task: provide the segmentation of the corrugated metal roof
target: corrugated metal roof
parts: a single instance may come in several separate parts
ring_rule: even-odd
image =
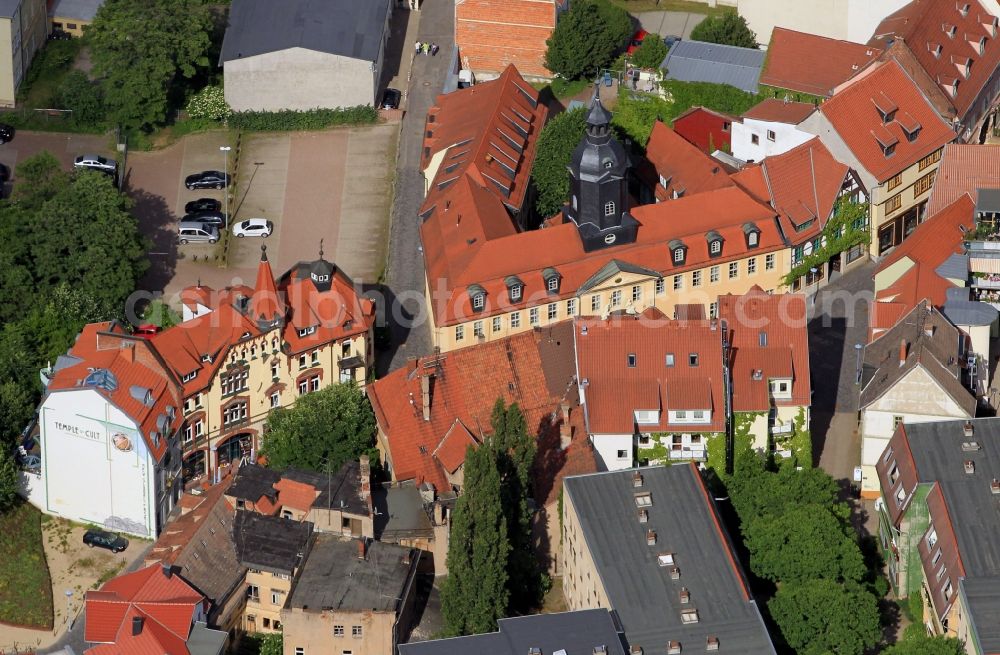
[[[751,93],[758,92],[758,83],[765,56],[765,52],[755,49],[693,41],[678,41],[671,48],[661,67],[666,70],[666,78],[671,80],[710,82],[730,85]]]

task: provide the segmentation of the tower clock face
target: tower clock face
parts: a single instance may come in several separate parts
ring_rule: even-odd
[[[604,243],[609,245],[614,243],[616,239],[616,235],[614,234],[609,234],[604,237]]]

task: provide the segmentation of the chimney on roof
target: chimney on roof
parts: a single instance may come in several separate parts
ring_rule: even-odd
[[[899,366],[903,366],[906,361],[908,353],[908,344],[906,340],[902,339],[900,344],[899,355]]]
[[[421,377],[422,416],[424,421],[430,421],[431,405],[430,387],[432,375],[426,375]]]
[[[965,473],[971,475],[975,473],[975,462],[972,460],[964,460],[964,467]]]
[[[370,459],[368,454],[361,454],[359,461],[359,476],[360,480],[359,493],[362,501],[367,501],[371,493],[371,478]]]
[[[972,421],[966,421],[963,427],[963,433],[965,437],[972,437],[974,434],[974,427]]]
[[[719,651],[719,641],[718,637],[714,636],[708,636],[706,642],[706,651]]]
[[[137,636],[141,634],[143,626],[143,617],[139,616],[135,616],[132,620],[132,636]]]
[[[162,564],[162,572],[164,576],[168,579],[172,577],[172,569],[171,565],[167,564]]]
[[[643,655],[643,649],[641,645],[634,644],[630,646],[630,655]]]
[[[571,445],[572,437],[572,428],[570,424],[570,405],[566,403],[561,404],[562,419],[560,425],[560,449],[565,450]]]
[[[365,560],[367,553],[367,541],[365,537],[361,537],[357,542],[357,556],[359,560]]]
[[[997,478],[993,478],[991,482],[991,493],[994,495],[1000,495],[1000,482]]]
[[[134,363],[135,359],[135,352],[133,344],[128,344],[123,342],[121,349],[121,355],[125,361],[130,363]]]

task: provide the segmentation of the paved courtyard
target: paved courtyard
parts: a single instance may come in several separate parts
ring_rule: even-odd
[[[317,257],[322,238],[324,254],[359,282],[375,281],[383,265],[398,124],[387,124],[325,131],[244,135],[235,187],[230,189],[230,224],[252,217],[263,217],[275,223],[274,234],[268,238],[232,239],[228,267],[222,266],[222,244],[176,244],[176,230],[186,202],[203,196],[224,200],[224,191],[210,190],[188,191],[184,185],[186,175],[203,170],[224,168],[226,155],[218,149],[231,143],[232,134],[222,130],[192,135],[161,151],[130,153],[125,186],[136,204],[135,209],[143,233],[152,239],[150,258],[153,266],[142,282],[142,289],[171,295],[200,280],[203,284],[219,287],[239,282],[254,283],[261,242],[267,244],[273,269],[281,273],[297,261]],[[230,152],[229,168],[234,167],[234,151]]]
[[[103,135],[71,134],[18,131],[13,140],[0,146],[0,163],[9,168],[13,176],[16,165],[25,159],[43,151],[49,151],[59,160],[65,170],[72,170],[74,158],[83,154],[96,154],[115,159],[119,158],[114,151],[111,137]]]

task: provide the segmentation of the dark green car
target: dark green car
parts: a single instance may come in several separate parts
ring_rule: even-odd
[[[104,548],[116,553],[126,550],[129,544],[128,540],[116,534],[101,530],[93,529],[88,531],[84,534],[83,543],[90,547],[97,547]]]

